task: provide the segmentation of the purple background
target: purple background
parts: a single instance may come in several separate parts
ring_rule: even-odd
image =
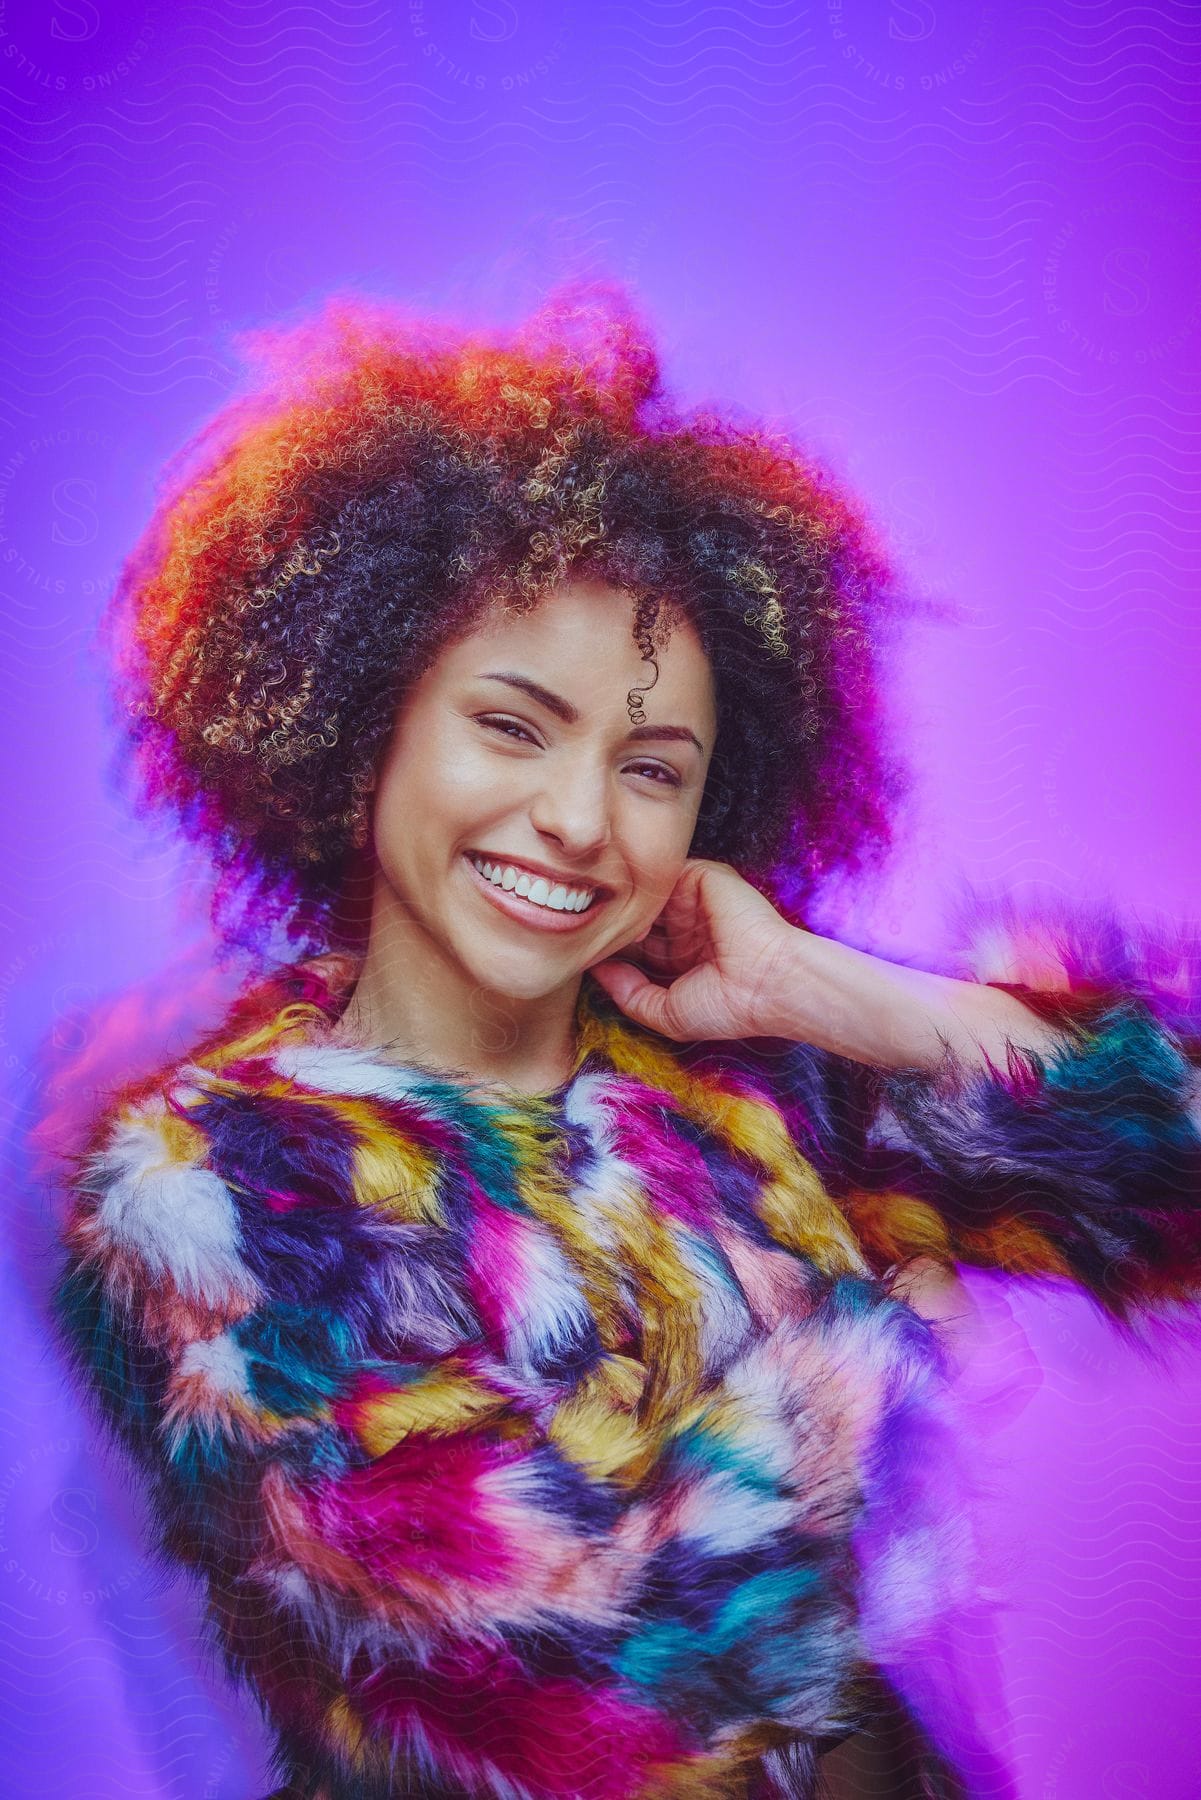
[[[112,786],[94,624],[107,584],[146,516],[159,466],[228,392],[235,365],[228,334],[350,283],[449,314],[517,318],[558,274],[593,270],[629,280],[658,321],[669,376],[687,398],[732,402],[795,428],[860,487],[918,580],[961,611],[957,629],[923,630],[902,670],[925,788],[922,831],[859,939],[887,955],[936,958],[944,897],[958,881],[1113,901],[1137,913],[1194,914],[1198,526],[1201,9],[1100,0],[1000,6],[965,0],[746,0],[734,7],[661,0],[344,0],[321,5],[141,0],[10,0],[0,9],[5,385],[0,417],[0,580],[10,697],[1,742],[12,812],[0,913],[0,1063],[11,1142],[2,1287],[11,1374],[0,1402],[0,1791],[111,1800],[253,1800],[268,1788],[262,1725],[205,1657],[194,1596],[149,1569],[132,1500],[103,1462],[44,1339],[52,1195],[19,1146],[49,1060],[83,1050],[96,1006],[125,993],[129,1054],[147,1061],[187,1022],[186,974],[207,964],[198,879],[168,839],[135,825]],[[1201,1373],[1185,1353],[1155,1373],[1064,1290],[976,1275],[1000,1467],[989,1529],[1010,1564],[1010,1612],[975,1668],[990,1739],[1023,1800],[1195,1796]]]

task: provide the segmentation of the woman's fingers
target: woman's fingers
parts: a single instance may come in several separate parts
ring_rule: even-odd
[[[708,918],[699,896],[699,889],[695,885],[690,893],[682,897],[679,888],[640,940],[656,964],[671,964],[675,973],[682,973],[706,957],[711,941]]]
[[[666,978],[673,978],[688,971],[696,960],[676,943],[663,937],[658,937],[644,942],[641,957],[637,960],[643,963],[648,972]]]
[[[593,966],[589,971],[620,1008],[635,1021],[664,1036],[675,1035],[669,1024],[668,990],[657,985],[631,963],[610,957]]]

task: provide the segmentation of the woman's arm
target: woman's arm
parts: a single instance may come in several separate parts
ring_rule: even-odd
[[[1196,1298],[1201,1291],[1201,954],[1189,936],[1141,937],[1114,916],[1020,915],[1005,906],[978,924],[974,980],[927,975],[800,933],[790,982],[781,983],[778,1023],[796,1047],[784,1056],[784,1091],[792,1097],[796,1129],[835,1184],[873,1266],[894,1270],[919,1257],[947,1267],[960,1262],[1070,1278],[1120,1321],[1140,1304]]]
[[[602,960],[589,971],[621,1009],[651,1030],[688,1044],[729,1043],[734,1060],[754,1062],[788,1115],[792,1134],[841,1200],[870,1266],[891,1276],[919,1256],[948,1268],[959,1262],[1072,1279],[1120,1321],[1138,1305],[1196,1298],[1201,1290],[1201,936],[1175,929],[1156,935],[1103,911],[1071,915],[1046,903],[1023,917],[1007,902],[960,910],[965,974],[934,974],[897,965],[787,923],[763,894],[725,864],[692,861],[657,926],[633,952]]]
[[[1049,1023],[1007,989],[902,966],[800,928],[790,928],[773,989],[775,1014],[770,1034],[813,1045],[830,1053],[879,1068],[937,1069],[950,1053],[961,1070],[987,1067],[990,1061],[1004,1066],[1009,1045],[1049,1055],[1070,1040],[1067,1030]]]

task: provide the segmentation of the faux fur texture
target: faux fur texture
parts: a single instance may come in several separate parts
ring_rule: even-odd
[[[938,1330],[888,1291],[897,1264],[918,1252],[1072,1277],[1119,1317],[1139,1302],[1198,1291],[1198,1138],[1186,1044],[1132,995],[1103,1006],[1058,1059],[993,1072],[879,1075],[791,1044],[672,1046],[624,1020],[589,981],[581,991],[578,1063],[564,1087],[538,1099],[388,1061],[382,1052],[326,1038],[348,991],[349,966],[331,957],[281,971],[184,1062],[114,1099],[77,1162],[55,1315],[78,1379],[137,1461],[165,1559],[201,1577],[226,1668],[257,1694],[273,1733],[277,1772],[297,1796],[368,1800],[418,1793],[428,1800],[742,1800],[814,1793],[816,1750],[872,1716],[872,1686],[972,1591],[974,1549],[955,1477],[956,1412]]]
[[[919,1254],[1015,1273],[1065,1278],[1083,1289],[1128,1339],[1137,1340],[1148,1308],[1168,1324],[1197,1299],[1201,1259],[1201,938],[1193,927],[1143,924],[1105,904],[1071,911],[1046,899],[1024,914],[1009,898],[962,898],[952,936],[961,946],[958,972],[1009,991],[1064,1031],[1064,1048],[1047,1058],[1011,1047],[1006,1067],[963,1073],[949,1054],[937,1072],[849,1070],[841,1085],[857,1117],[835,1136],[844,1152],[845,1205],[873,1267]]]

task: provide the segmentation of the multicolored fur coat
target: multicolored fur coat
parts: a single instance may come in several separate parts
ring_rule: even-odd
[[[971,1578],[970,1534],[929,1471],[954,1445],[955,1417],[940,1331],[891,1289],[914,1255],[1071,1278],[1120,1321],[1153,1302],[1195,1299],[1201,1284],[1201,1132],[1197,1104],[1198,1042],[1134,987],[1090,980],[1066,951],[1033,988],[1017,959],[993,964],[1013,990],[1071,1029],[1054,1059],[1012,1055],[1007,1069],[880,1072],[780,1040],[675,1046],[632,1025],[585,979],[576,1070],[561,1090],[535,1099],[387,1060],[382,1051],[325,1039],[345,1004],[354,970],[338,957],[294,964],[254,990],[189,1057],[112,1099],[77,1160],[55,1316],[78,1380],[136,1461],[164,1558],[200,1577],[226,1668],[256,1693],[271,1728],[277,1775],[307,1800],[657,1800],[813,1794],[818,1751],[871,1718],[874,1679],[910,1655]]]

